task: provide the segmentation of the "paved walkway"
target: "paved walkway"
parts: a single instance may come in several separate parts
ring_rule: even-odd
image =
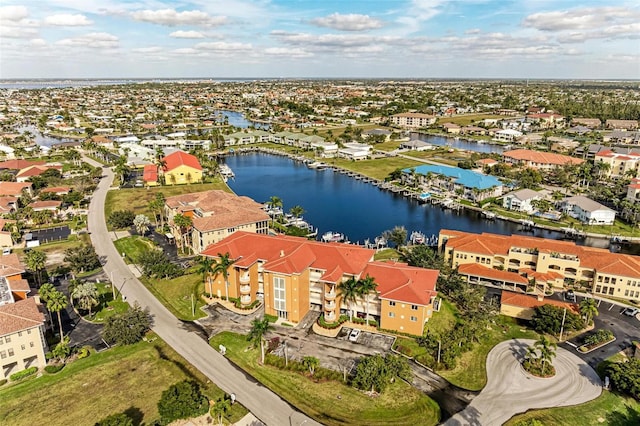
[[[576,355],[562,348],[557,348],[557,355],[553,362],[557,374],[552,378],[537,378],[525,373],[520,364],[526,352],[526,348],[532,344],[534,340],[511,340],[500,343],[492,349],[487,358],[487,368],[488,382],[486,386],[467,408],[443,423],[447,426],[478,425],[494,426],[502,424],[515,415],[533,409],[575,405],[592,400],[600,395],[602,388],[601,382],[595,371]]]

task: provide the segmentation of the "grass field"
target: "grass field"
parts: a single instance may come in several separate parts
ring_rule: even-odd
[[[438,121],[440,124],[445,123],[453,123],[457,124],[461,126],[465,126],[473,123],[477,123],[485,119],[504,119],[504,116],[497,115],[491,114],[471,114],[467,115],[461,115],[454,117],[440,117]]]
[[[215,183],[195,184],[180,185],[156,187],[147,189],[143,188],[128,188],[108,191],[105,203],[105,215],[108,216],[111,212],[121,210],[130,210],[137,214],[145,214],[151,218],[152,214],[148,207],[149,202],[155,198],[157,192],[161,192],[166,197],[195,192],[199,192],[217,189],[231,192],[228,186],[222,180],[218,179]]]
[[[341,425],[345,424],[374,426],[391,424],[398,425],[436,425],[439,419],[439,408],[435,402],[417,390],[401,381],[395,381],[380,397],[372,398],[352,387],[336,382],[323,382],[317,383],[297,373],[279,370],[273,367],[259,365],[259,349],[254,349],[243,335],[225,332],[214,337],[211,341],[211,345],[217,348],[220,343],[227,347],[227,356],[235,363],[298,409],[325,425]]]
[[[376,252],[374,256],[374,260],[378,261],[393,260],[398,260],[400,257],[400,255],[397,250],[396,250],[392,248],[389,248]]]
[[[129,237],[121,238],[113,242],[119,253],[126,253],[125,261],[128,263],[134,263],[138,261],[140,255],[144,252],[155,247],[155,243],[151,240],[147,238],[136,235]]]
[[[153,293],[155,297],[179,319],[191,321],[206,316],[199,308],[205,305],[204,301],[198,296],[204,292],[204,284],[201,274],[192,273],[168,280],[142,277],[139,280]],[[192,307],[195,306],[195,315],[193,314]]]
[[[534,410],[514,417],[504,424],[507,426],[517,426],[525,421],[536,420],[542,425],[567,426],[579,425],[584,426],[598,426],[602,425],[617,426],[628,426],[640,424],[640,403],[632,398],[623,396],[613,392],[603,390],[602,394],[594,400],[583,404],[569,407],[562,407],[540,410]]]
[[[118,293],[116,288],[116,300],[113,300],[113,290],[109,283],[97,283],[99,305],[94,310],[93,316],[90,319],[95,322],[102,322],[107,318],[117,314],[123,313],[127,311],[129,307],[128,303],[123,301],[117,297]]]
[[[332,159],[327,161],[328,164],[339,166],[352,171],[360,173],[369,177],[381,180],[385,179],[392,172],[397,169],[401,169],[419,166],[424,163],[399,157],[387,157],[379,159],[364,160],[358,161],[353,161],[345,159]]]
[[[132,346],[116,347],[73,362],[55,375],[45,374],[41,377],[0,388],[0,424],[16,426],[30,426],[36,424],[90,426],[106,416],[127,410],[136,418],[135,424],[149,424],[158,417],[157,404],[162,392],[171,385],[187,378],[199,381],[210,399],[216,400],[225,394],[162,341],[157,338],[153,343],[141,342]],[[235,422],[248,412],[239,404],[233,404],[230,421]]]

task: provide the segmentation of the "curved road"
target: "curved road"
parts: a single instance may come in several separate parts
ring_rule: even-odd
[[[104,270],[120,288],[123,284],[122,293],[130,302],[137,302],[143,307],[149,309],[154,321],[153,330],[176,351],[228,394],[235,393],[237,400],[255,415],[260,420],[268,425],[320,425],[318,423],[297,411],[270,390],[256,382],[238,369],[194,332],[188,331],[181,322],[160,303],[136,278],[124,262],[114,246],[107,230],[104,211],[106,195],[113,180],[114,174],[110,168],[103,167],[103,177],[99,183],[90,204],[88,219],[88,226],[93,244],[97,253],[103,260]],[[99,163],[85,157],[84,161],[95,166],[102,167]]]
[[[476,425],[501,425],[516,414],[533,409],[575,405],[592,400],[600,395],[602,388],[601,382],[595,371],[575,354],[559,347],[553,362],[557,374],[552,378],[536,378],[526,373],[519,364],[526,352],[526,348],[535,341],[514,339],[500,343],[490,351],[487,360],[487,384],[477,397],[462,411],[443,424],[447,426]]]

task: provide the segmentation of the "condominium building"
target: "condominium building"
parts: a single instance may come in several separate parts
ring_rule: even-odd
[[[609,150],[603,150],[596,153],[594,161],[595,165],[602,164],[607,164],[609,169],[600,167],[600,173],[605,176],[618,178],[631,176],[630,177],[635,178],[639,177],[640,159],[640,154],[631,152],[627,153],[620,153]]]
[[[582,164],[584,160],[564,155],[538,151],[523,149],[517,149],[504,152],[503,157],[507,163],[520,165],[535,169],[544,170],[550,170],[560,166],[569,165],[577,165]]]
[[[614,297],[631,300],[640,298],[640,257],[624,254],[612,253],[604,249],[576,245],[572,242],[562,241],[517,235],[477,234],[451,230],[441,230],[439,237],[439,248],[443,253],[446,260],[471,282],[494,285],[512,290],[524,292],[534,284],[544,290],[548,285],[561,290],[569,282],[579,282],[590,287],[594,294]]]
[[[310,310],[323,312],[325,322],[333,322],[351,310],[354,316],[365,317],[367,313],[378,320],[381,328],[422,336],[424,324],[432,315],[438,271],[412,267],[402,263],[373,261],[374,250],[347,244],[317,242],[298,237],[261,235],[243,232],[237,232],[223,240],[210,246],[200,254],[217,259],[219,255],[227,253],[234,262],[228,270],[228,287],[220,275],[216,276],[208,290],[220,297],[239,298],[243,305],[249,305],[257,299],[264,299],[265,314],[273,315],[293,323],[300,322]],[[340,283],[351,278],[360,279],[371,276],[378,285],[368,298],[360,297],[354,302],[345,301],[339,290]]]
[[[412,128],[420,128],[430,126],[436,122],[436,116],[420,113],[401,113],[390,116],[390,120],[392,124],[403,127]]]
[[[262,205],[247,197],[241,196],[219,190],[200,192],[180,195],[167,198],[165,202],[165,213],[168,223],[172,225],[173,235],[176,240],[187,238],[186,244],[190,245],[194,253],[199,253],[211,244],[218,242],[237,231],[242,231],[265,234],[268,232],[269,218]],[[192,225],[184,236],[183,231],[174,225],[174,218],[178,213],[191,218]]]

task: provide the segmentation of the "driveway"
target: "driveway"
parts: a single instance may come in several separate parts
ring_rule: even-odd
[[[75,311],[70,302],[61,314],[63,326],[63,330],[66,336],[70,337],[70,345],[80,347],[87,345],[91,346],[97,350],[102,350],[107,347],[101,336],[103,325],[89,322],[81,318]],[[68,287],[70,282],[66,279],[61,279],[60,282],[59,290],[69,297]],[[55,321],[57,321],[57,315],[54,314]],[[57,330],[56,326],[53,330]]]
[[[520,364],[524,357],[526,350],[534,341],[525,339],[514,339],[497,344],[490,352],[487,359],[487,371],[488,381],[486,386],[467,408],[452,417],[444,424],[448,426],[473,425],[485,425],[490,426],[502,424],[515,415],[533,409],[577,405],[597,398],[602,390],[602,384],[597,374],[588,364],[573,353],[562,348],[558,348],[553,364],[556,369],[556,375],[551,378],[539,378],[531,376],[523,370]]]

